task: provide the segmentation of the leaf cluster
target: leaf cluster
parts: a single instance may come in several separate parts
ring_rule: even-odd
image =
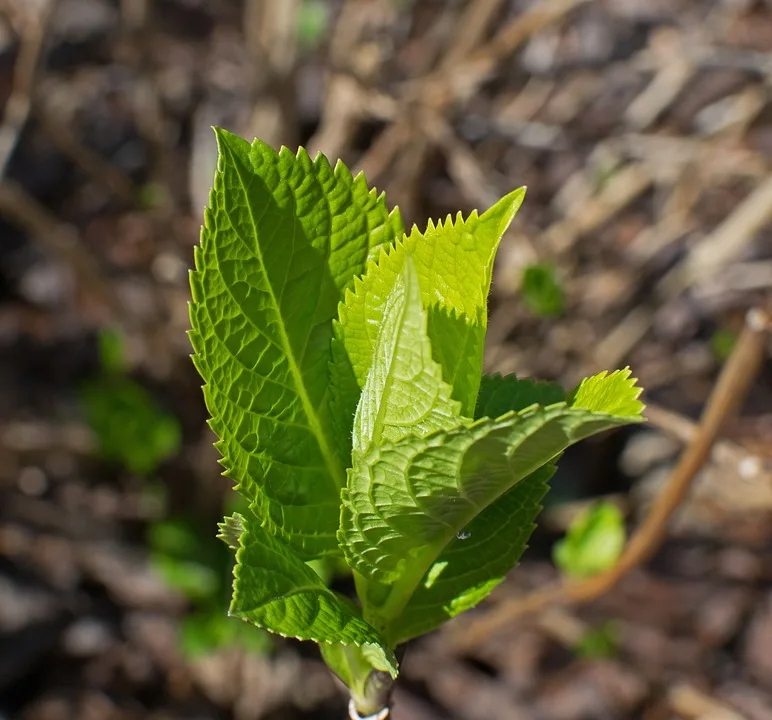
[[[566,447],[590,435],[642,419],[638,391],[628,369],[589,378],[568,394],[554,384],[482,374],[488,298],[495,252],[523,199],[524,188],[510,193],[481,215],[475,212],[405,232],[397,209],[389,212],[384,199],[340,163],[332,167],[324,157],[273,149],[218,130],[219,162],[192,275],[191,339],[224,469],[248,504],[248,510],[223,522],[220,535],[236,549],[236,565],[231,614],[278,634],[321,643],[326,661],[349,685],[361,711],[366,709],[367,679],[374,671],[397,676],[396,647],[480,602],[505,576],[522,554],[557,460]],[[312,565],[322,558],[346,564],[356,583],[358,604],[330,589]]]

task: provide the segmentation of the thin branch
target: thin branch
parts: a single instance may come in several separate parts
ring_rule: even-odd
[[[20,38],[20,47],[14,68],[11,92],[4,107],[2,124],[0,128],[0,178],[5,176],[8,164],[29,117],[35,80],[41,60],[47,26],[55,4],[54,0],[46,1],[37,13],[32,13],[21,21],[22,28],[19,32]]]
[[[74,229],[60,220],[16,183],[6,179],[0,182],[0,215],[22,228],[48,252],[61,260],[63,264],[71,269],[79,285],[100,302],[100,306],[108,311],[111,319],[122,320],[125,316],[122,306],[112,287],[104,278],[95,259],[86,249]]]
[[[670,688],[667,693],[668,704],[675,714],[688,720],[699,720],[703,718],[710,718],[714,720],[745,720],[744,716],[740,714],[727,705],[705,693],[693,685],[682,682]]]
[[[42,105],[39,96],[34,103],[32,111],[41,128],[60,152],[72,160],[86,174],[109,189],[115,196],[128,205],[133,205],[137,199],[137,189],[131,178],[121,170],[107,161],[98,153],[80,142],[70,127]]]
[[[490,75],[498,64],[512,54],[533,35],[558,22],[570,12],[590,0],[549,0],[538,3],[502,27],[493,38],[467,57],[442,68],[431,76],[412,81],[415,85],[415,97],[424,98],[428,104],[437,110],[441,110],[455,100],[472,96],[480,86]]]
[[[571,581],[504,602],[485,616],[450,634],[450,642],[457,650],[465,650],[477,645],[505,626],[526,615],[543,610],[549,606],[576,604],[594,599],[610,590],[623,576],[649,559],[665,538],[668,522],[685,497],[695,476],[707,460],[712,446],[727,418],[737,410],[747,395],[764,357],[766,333],[770,327],[770,318],[760,310],[753,310],[748,313],[745,327],[713,390],[701,417],[698,431],[686,448],[663,490],[653,503],[644,521],[632,537],[616,565],[609,570],[583,581]]]

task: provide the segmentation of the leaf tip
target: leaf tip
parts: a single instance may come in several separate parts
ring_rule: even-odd
[[[644,404],[639,398],[643,389],[637,385],[638,379],[632,376],[631,367],[627,367],[611,372],[603,371],[591,377],[585,379],[573,390],[568,399],[569,404],[573,407],[629,418],[631,421],[640,422],[644,420],[643,416]]]
[[[483,221],[492,220],[498,216],[499,220],[499,235],[503,234],[508,228],[518,211],[524,199],[526,191],[526,187],[522,186],[507,194],[495,203],[483,213],[480,219]]]

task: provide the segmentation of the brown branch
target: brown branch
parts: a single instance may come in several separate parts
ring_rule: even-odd
[[[48,21],[55,4],[54,0],[43,3],[38,13],[30,11],[30,15],[21,19],[20,46],[14,67],[11,92],[4,106],[2,124],[0,128],[0,178],[5,176],[8,164],[29,117],[35,80],[41,60]]]
[[[456,650],[466,650],[480,643],[505,626],[526,615],[543,610],[549,606],[575,604],[592,600],[607,592],[626,574],[649,559],[665,538],[668,522],[687,494],[693,479],[708,457],[712,446],[727,418],[737,410],[747,394],[763,359],[765,347],[765,333],[770,327],[770,318],[760,310],[753,310],[748,313],[746,325],[712,392],[700,420],[698,431],[686,448],[663,490],[656,498],[642,524],[634,534],[616,565],[609,570],[582,581],[570,581],[503,602],[485,616],[452,633],[449,640]]]
[[[415,97],[421,98],[435,110],[441,110],[455,100],[470,97],[490,75],[499,63],[512,54],[533,35],[558,22],[570,12],[590,0],[550,0],[538,3],[502,27],[493,38],[467,57],[443,67],[431,76],[413,81]]]
[[[121,320],[126,316],[122,306],[112,287],[104,278],[94,257],[86,250],[77,233],[72,227],[61,221],[17,184],[9,180],[3,180],[0,184],[0,215],[25,230],[45,250],[62,261],[64,265],[71,269],[80,287],[99,303],[101,308],[108,312],[110,319]]]
[[[714,698],[692,685],[682,682],[670,688],[667,693],[668,704],[673,712],[679,716],[688,720],[699,720],[703,718],[712,718],[712,720],[745,720],[744,716],[740,714],[724,703]]]
[[[28,8],[17,17],[14,24],[19,27],[20,47],[14,68],[11,92],[6,102],[0,127],[0,178],[5,176],[8,164],[24,128],[33,112],[41,126],[59,150],[82,168],[85,172],[104,184],[116,195],[130,205],[136,200],[134,184],[128,176],[108,163],[97,153],[81,144],[67,126],[41,105],[35,85],[39,68],[42,62],[44,42],[49,20],[56,6],[56,0],[45,0],[37,11]]]
[[[105,186],[118,198],[128,205],[133,205],[137,200],[137,189],[131,178],[124,172],[104,159],[99,153],[81,143],[68,125],[60,120],[41,103],[39,96],[35,101],[32,110],[41,128],[61,153],[65,155],[96,182]]]

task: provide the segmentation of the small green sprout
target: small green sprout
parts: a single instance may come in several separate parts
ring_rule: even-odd
[[[554,267],[548,264],[534,264],[524,270],[521,286],[521,292],[525,303],[534,314],[541,317],[553,317],[561,315],[565,308],[565,302],[563,290]]]
[[[626,533],[623,515],[617,506],[609,502],[598,502],[579,513],[571,524],[565,537],[555,545],[553,556],[556,566],[566,575],[574,577],[587,577],[608,569],[616,563],[625,545]]]
[[[181,442],[181,430],[176,417],[160,408],[147,390],[140,384],[125,374],[125,363],[121,337],[113,331],[106,331],[98,337],[101,368],[100,375],[86,383],[80,388],[80,402],[86,419],[96,437],[100,456],[106,461],[118,463],[137,475],[147,476],[153,472],[161,462],[177,453]]]

